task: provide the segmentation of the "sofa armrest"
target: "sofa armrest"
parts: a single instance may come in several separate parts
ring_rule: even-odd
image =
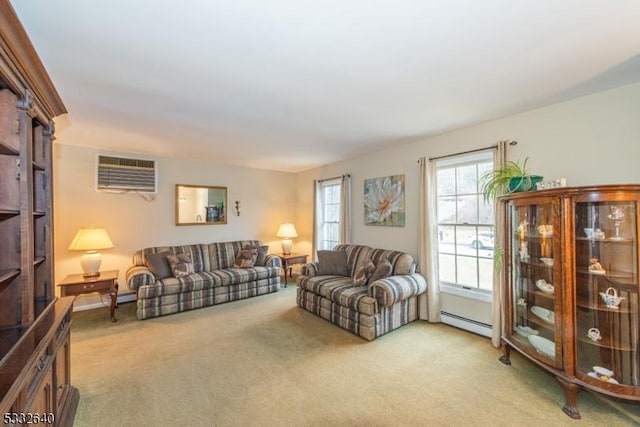
[[[305,276],[312,277],[317,275],[318,273],[318,263],[316,262],[311,262],[302,265],[300,274],[301,276]]]
[[[141,286],[155,283],[156,279],[152,272],[145,266],[132,266],[127,270],[126,275],[126,281],[129,288],[137,291]]]
[[[380,306],[388,307],[398,302],[423,293],[427,290],[426,278],[418,273],[413,274],[399,275],[392,276],[374,281],[368,285],[368,292],[369,296],[374,297]]]
[[[271,254],[267,254],[265,257],[265,266],[268,267],[275,267],[280,268],[282,267],[282,263],[281,259],[277,255]]]

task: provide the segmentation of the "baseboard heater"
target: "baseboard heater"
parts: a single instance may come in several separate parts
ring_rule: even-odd
[[[492,329],[491,325],[490,325],[447,312],[441,311],[441,321],[446,324],[483,336],[491,338],[492,334]]]

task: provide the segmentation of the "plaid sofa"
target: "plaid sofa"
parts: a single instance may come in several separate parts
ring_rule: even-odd
[[[318,275],[318,263],[314,262],[303,265],[301,273],[297,279],[297,305],[367,340],[372,340],[388,332],[415,320],[418,318],[418,296],[426,292],[427,286],[425,278],[416,271],[416,263],[413,256],[404,252],[376,249],[361,245],[337,245],[334,250],[346,250],[350,276]],[[353,286],[352,279],[356,270],[370,260],[376,264],[385,257],[392,263],[392,276],[375,281],[364,286]]]
[[[216,243],[175,246],[149,247],[138,251],[133,255],[133,264],[126,273],[127,286],[137,291],[137,318],[141,320],[246,298],[278,291],[280,287],[281,259],[274,255],[266,255],[265,266],[256,266],[248,268],[234,268],[236,254],[247,245],[255,246],[261,244],[256,239]],[[179,278],[173,277],[157,279],[146,266],[145,258],[148,254],[167,252],[175,255],[182,253],[188,254],[194,265],[194,273]]]

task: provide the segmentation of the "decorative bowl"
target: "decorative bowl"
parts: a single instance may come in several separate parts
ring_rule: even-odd
[[[551,237],[553,234],[553,225],[549,224],[538,225],[537,229],[540,235],[544,237]]]
[[[546,282],[546,280],[544,279],[540,279],[535,282],[538,289],[544,293],[551,294],[555,293],[554,292],[554,285],[550,283]]]
[[[554,265],[554,261],[553,258],[549,258],[541,257],[540,260],[542,263],[548,266],[552,266]]]
[[[600,375],[604,375],[605,376],[610,377],[613,375],[613,371],[607,368],[602,367],[598,366],[593,366],[593,371]]]
[[[519,325],[515,327],[515,332],[520,335],[524,337],[527,337],[531,335],[538,335],[539,333],[540,332],[528,326],[525,326]]]
[[[551,358],[555,358],[555,343],[545,338],[535,335],[529,335],[528,339],[534,348],[540,353],[546,356]]]
[[[602,367],[598,366],[593,366],[593,372],[589,372],[588,375],[599,380],[616,384],[619,384],[618,381],[613,378],[613,371],[607,368]]]
[[[603,376],[598,374],[595,372],[589,372],[588,374],[589,376],[605,382],[608,382],[614,384],[619,384],[619,382],[613,378],[607,376]]]
[[[531,312],[538,317],[543,320],[549,323],[553,324],[555,320],[554,312],[538,306],[532,306],[531,308]]]

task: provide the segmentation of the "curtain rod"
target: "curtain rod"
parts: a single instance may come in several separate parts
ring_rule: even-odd
[[[350,174],[345,174],[338,176],[329,178],[321,179],[322,180],[317,180],[317,182],[322,182],[330,180],[338,179],[343,177],[344,176],[350,177]]]
[[[442,159],[461,155],[468,154],[476,152],[483,151],[490,149],[495,149],[499,146],[497,144],[491,146],[460,152],[446,155],[429,158],[429,161],[439,160]],[[514,140],[509,142],[509,146],[510,144],[512,146],[517,145],[517,141]]]

